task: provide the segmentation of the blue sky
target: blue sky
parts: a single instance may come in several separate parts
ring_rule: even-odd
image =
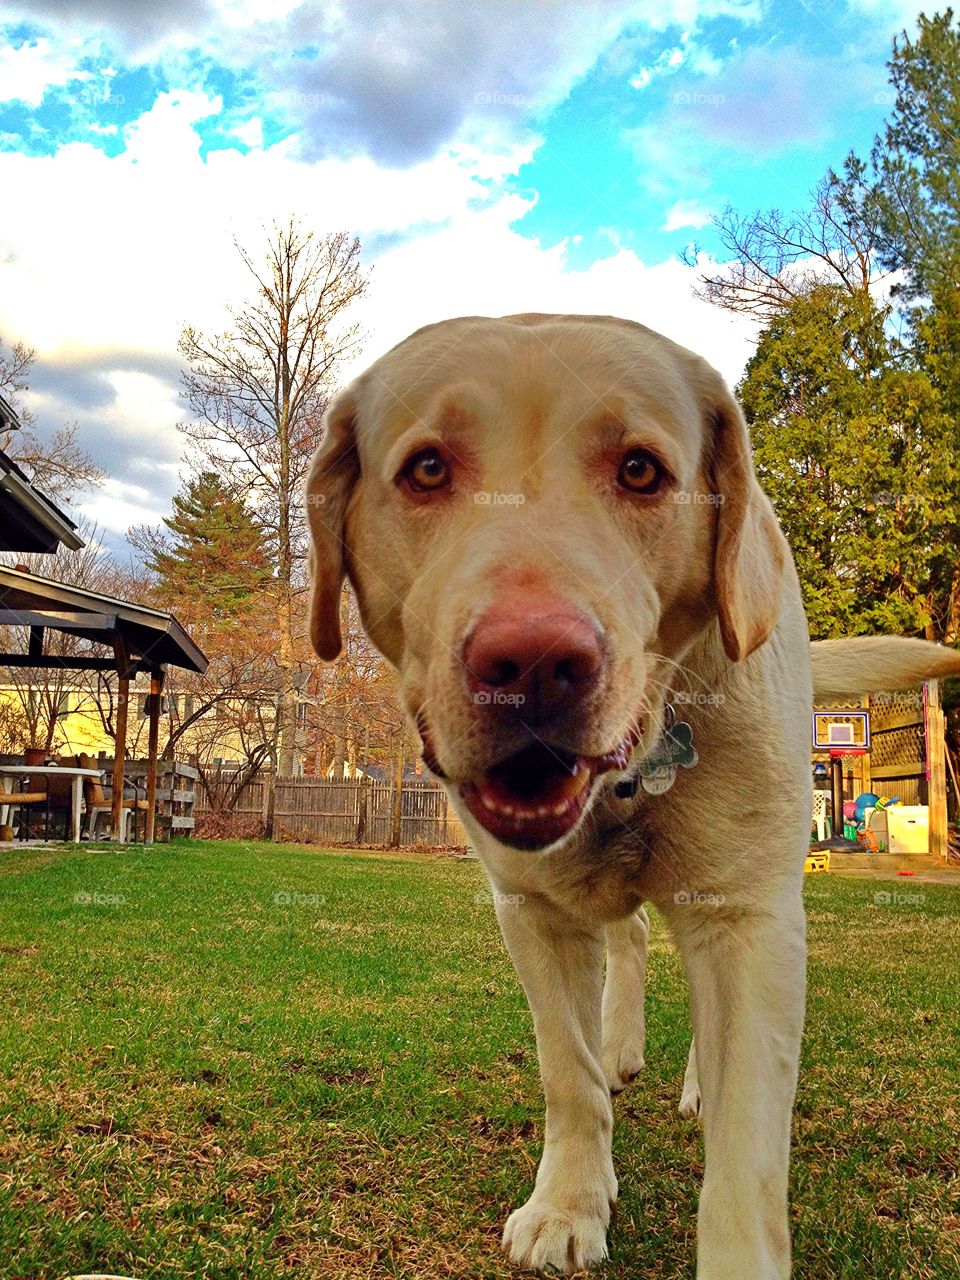
[[[129,522],[163,515],[182,469],[176,335],[186,322],[215,327],[246,288],[231,237],[255,249],[262,226],[293,211],[318,231],[345,226],[363,239],[373,281],[360,318],[370,359],[419,324],[451,314],[525,309],[594,310],[631,315],[702,351],[734,380],[749,354],[753,331],[695,299],[696,272],[677,257],[693,241],[709,256],[721,254],[709,219],[725,207],[800,206],[815,183],[852,148],[866,153],[891,104],[884,65],[897,30],[913,27],[918,7],[893,0],[630,0],[490,0],[485,6],[380,0],[342,6],[317,0],[211,0],[193,5],[157,0],[145,12],[123,0],[7,0],[0,28],[0,185],[17,198],[0,223],[0,339],[21,338],[38,349],[32,403],[46,427],[75,418],[111,480],[89,509],[115,545]]]

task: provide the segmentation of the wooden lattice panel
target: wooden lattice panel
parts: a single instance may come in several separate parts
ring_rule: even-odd
[[[902,690],[885,693],[876,693],[871,695],[869,705],[871,716],[871,725],[874,732],[882,731],[891,726],[895,726],[907,718],[920,722],[923,718],[923,700],[921,690]]]
[[[924,760],[924,744],[921,726],[916,725],[879,732],[874,732],[871,745],[871,768],[877,768],[891,765],[915,766]]]

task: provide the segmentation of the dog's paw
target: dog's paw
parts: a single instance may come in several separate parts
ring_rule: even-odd
[[[511,1261],[518,1266],[552,1274],[571,1275],[607,1258],[606,1234],[614,1202],[603,1196],[594,1210],[565,1208],[535,1193],[529,1201],[511,1214],[505,1225],[502,1244]]]
[[[678,1109],[681,1116],[687,1119],[696,1120],[700,1117],[701,1103],[699,1086],[697,1080],[689,1081],[685,1080]]]
[[[644,1050],[645,1046],[643,1033],[641,1029],[605,1035],[601,1052],[601,1063],[607,1085],[613,1094],[620,1092],[633,1081],[645,1065]]]

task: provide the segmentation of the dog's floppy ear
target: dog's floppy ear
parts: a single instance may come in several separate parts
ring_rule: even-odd
[[[309,567],[310,571],[309,625],[311,642],[318,655],[326,661],[333,661],[341,651],[340,605],[345,566],[344,524],[348,501],[359,472],[355,433],[356,395],[352,387],[336,397],[325,414],[324,437],[313,458],[306,481],[306,498],[310,535]]]
[[[783,576],[791,554],[769,499],[761,489],[754,472],[748,432],[741,409],[725,385],[719,379],[709,411],[714,423],[712,478],[718,501],[718,515],[714,570],[715,589],[722,640],[726,654],[733,661],[740,661],[762,645],[770,636],[779,616]]]

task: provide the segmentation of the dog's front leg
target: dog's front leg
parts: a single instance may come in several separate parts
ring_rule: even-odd
[[[667,910],[682,951],[690,985],[705,1148],[705,1172],[698,1217],[698,1280],[787,1280],[791,1268],[787,1197],[790,1132],[804,1011],[805,947],[802,905],[798,891],[774,906],[728,911],[726,907],[681,904]]]
[[[532,1196],[507,1219],[502,1242],[513,1263],[567,1274],[579,1270],[606,1257],[606,1233],[617,1191],[611,1155],[612,1104],[601,1064],[602,933],[586,929],[543,899],[500,893],[496,897],[501,930],[532,1010],[546,1104],[545,1142]]]

